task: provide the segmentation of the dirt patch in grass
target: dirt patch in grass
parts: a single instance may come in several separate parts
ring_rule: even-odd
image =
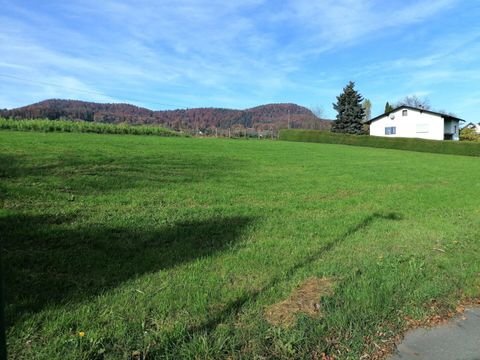
[[[317,317],[321,316],[321,306],[320,301],[323,296],[331,295],[333,291],[334,280],[327,278],[309,278],[293,291],[288,298],[280,302],[267,307],[264,314],[265,318],[270,324],[278,326],[290,326],[294,324],[296,319],[297,314],[302,313],[312,317]]]

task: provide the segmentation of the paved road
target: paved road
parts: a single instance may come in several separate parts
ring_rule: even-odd
[[[465,309],[464,314],[460,315],[443,325],[429,329],[421,328],[408,332],[403,341],[398,347],[396,352],[388,360],[480,360],[480,307],[474,307]]]

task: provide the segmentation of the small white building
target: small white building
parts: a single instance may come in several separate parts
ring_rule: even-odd
[[[434,140],[459,140],[459,126],[460,122],[464,122],[464,120],[445,114],[404,105],[394,108],[390,113],[385,113],[365,122],[371,126],[369,131],[371,136],[414,138],[418,138]]]
[[[469,123],[463,127],[465,128],[469,128],[475,130],[476,133],[479,134],[480,134],[480,123],[476,124],[471,122]]]

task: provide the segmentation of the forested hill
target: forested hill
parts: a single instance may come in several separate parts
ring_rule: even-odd
[[[321,129],[330,129],[330,121],[319,119],[307,108],[294,104],[268,104],[244,110],[213,108],[199,108],[159,111],[155,111],[128,104],[105,104],[72,100],[51,99],[23,107],[7,110],[0,110],[0,116],[9,118],[18,119],[46,118],[51,119],[81,120],[108,123],[149,124],[159,124],[174,129],[193,129],[201,131],[216,128],[222,129],[233,128],[277,129],[287,127],[289,123],[291,128]]]

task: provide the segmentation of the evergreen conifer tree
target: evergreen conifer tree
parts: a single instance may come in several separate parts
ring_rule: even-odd
[[[383,112],[387,113],[391,112],[394,109],[392,105],[390,105],[388,101],[387,101],[385,105],[385,111]]]
[[[364,134],[363,124],[362,122],[365,115],[365,111],[362,105],[363,97],[354,88],[354,82],[350,81],[348,85],[344,88],[342,93],[337,98],[337,103],[333,103],[333,107],[338,113],[332,127],[331,131],[333,132],[355,134]]]

